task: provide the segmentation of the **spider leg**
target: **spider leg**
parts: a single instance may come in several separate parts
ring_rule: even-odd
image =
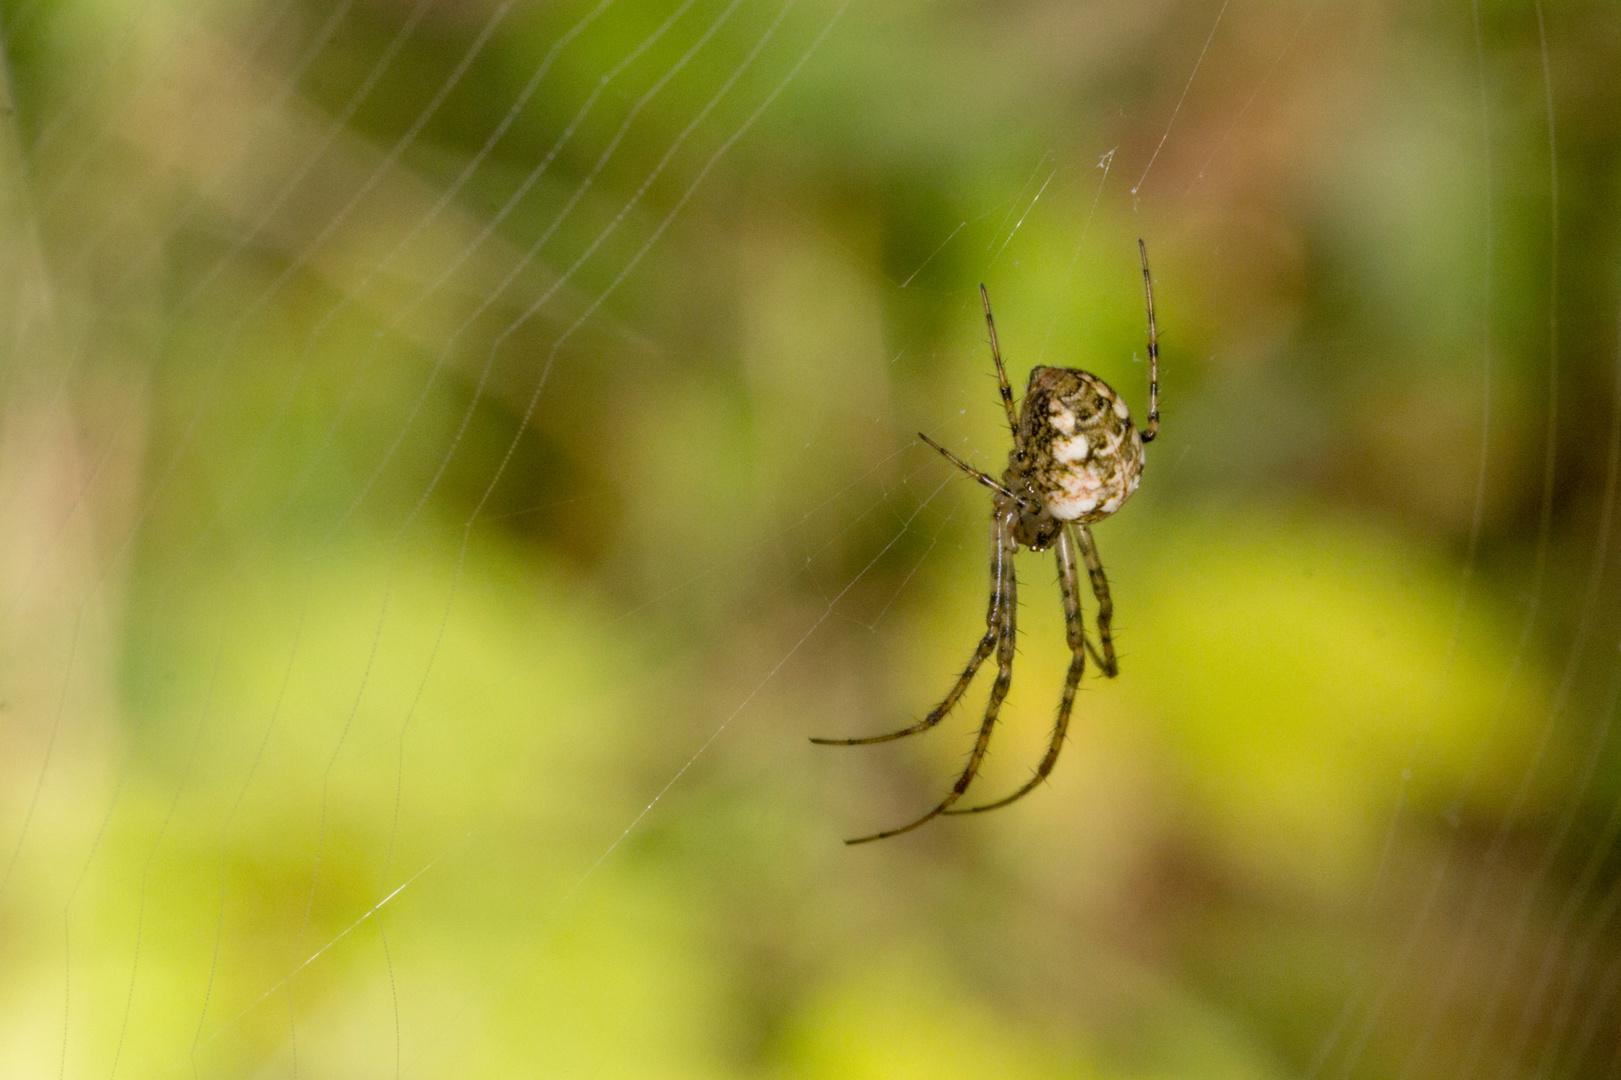
[[[975,469],[962,460],[924,433],[920,432],[918,437],[945,457],[953,464],[973,478],[979,483],[1009,498],[1017,499],[1014,494],[988,474]]]
[[[997,373],[1000,392],[1015,445],[1019,443],[1019,426],[1013,396],[999,349],[999,345],[990,304],[985,286],[981,283],[980,288],[992,354]]]
[[[1055,766],[1065,739],[1074,701],[1084,670],[1086,656],[1091,647],[1085,635],[1075,544],[1067,527],[1060,533],[1055,550],[1065,617],[1066,635],[1072,657],[1066,676],[1049,746],[1033,777],[1010,795],[992,802],[965,808],[946,809],[945,814],[969,814],[1000,808],[1018,800],[1042,783]]]
[[[889,838],[915,829],[947,811],[966,791],[973,781],[982,763],[1003,702],[1011,683],[1016,641],[1016,580],[1013,567],[1013,556],[1016,546],[1011,536],[1015,510],[998,507],[997,526],[997,553],[993,561],[997,571],[997,584],[994,592],[1002,598],[995,608],[999,616],[995,631],[998,672],[977,737],[964,769],[946,797],[926,814],[904,826],[845,841],[851,845]]]
[[[890,741],[928,730],[939,723],[955,706],[966,691],[984,661],[995,648],[1003,632],[1003,606],[1011,600],[1004,595],[1004,580],[1010,576],[1013,552],[1010,533],[1004,532],[1003,518],[1007,516],[999,507],[992,523],[992,583],[991,596],[986,618],[987,628],[964,670],[943,701],[922,720],[912,726],[877,736],[838,739],[812,737],[810,741],[819,745],[867,745]]]
[[[1139,238],[1139,247],[1142,264],[1148,324],[1148,353],[1150,365],[1150,393],[1147,423],[1141,433],[1141,439],[1146,444],[1157,436],[1159,425],[1158,390],[1158,343],[1150,272],[1144,242]]]
[[[1088,525],[1082,521],[1071,525],[1066,524],[1066,531],[1073,527],[1090,580],[1091,588],[1099,606],[1096,618],[1097,629],[1102,651],[1100,658],[1094,650],[1093,655],[1106,677],[1114,678],[1119,672],[1111,635],[1111,626],[1113,609],[1107,579],[1097,549]],[[1086,645],[1090,651],[1091,646],[1089,641]]]
[[[944,700],[922,720],[912,726],[876,736],[849,738],[829,738],[813,737],[809,740],[814,744],[847,746],[868,745],[895,740],[928,730],[939,723],[955,706],[967,689],[984,661],[993,650],[1002,634],[1001,615],[993,599],[991,612],[988,617],[989,625],[964,670]]]

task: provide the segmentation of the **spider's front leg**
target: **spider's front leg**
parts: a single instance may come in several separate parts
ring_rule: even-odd
[[[983,651],[987,639],[993,642],[997,655],[998,671],[975,743],[965,767],[947,796],[926,814],[901,827],[845,841],[852,845],[892,837],[915,829],[947,811],[966,791],[973,781],[982,763],[1003,702],[1011,683],[1016,641],[1016,578],[1014,570],[1014,555],[1018,547],[1013,535],[1019,507],[1012,500],[999,497],[995,501],[992,566],[994,584],[990,611],[992,623],[980,645]],[[936,712],[940,714],[959,698],[985,655],[977,650],[974,659],[947,699]],[[934,712],[930,718],[914,728],[919,730],[938,721]],[[909,729],[896,735],[911,733]]]
[[[1086,645],[1105,676],[1112,678],[1118,675],[1118,667],[1111,636],[1112,606],[1108,582],[1094,541],[1088,525],[1084,522],[1077,522],[1072,526],[1090,579],[1091,588],[1098,603],[1096,622],[1102,653],[1100,657],[1088,641]]]
[[[1042,783],[1054,769],[1066,737],[1076,694],[1084,672],[1085,660],[1091,646],[1085,635],[1075,537],[1067,525],[1059,534],[1055,549],[1055,553],[1064,611],[1066,638],[1072,657],[1066,676],[1048,749],[1032,778],[1010,795],[995,801],[970,807],[947,809],[946,814],[970,814],[996,809],[1017,801]]]
[[[986,618],[987,628],[965,668],[945,698],[921,721],[908,727],[876,736],[837,739],[813,737],[809,740],[814,744],[850,746],[875,744],[890,741],[926,731],[937,725],[958,703],[985,660],[995,648],[1003,633],[1003,605],[1011,600],[1003,588],[1004,577],[1012,578],[1012,551],[1004,552],[1004,544],[1011,544],[1011,529],[1004,530],[1002,520],[1006,515],[999,512],[993,514],[992,530],[991,593]]]

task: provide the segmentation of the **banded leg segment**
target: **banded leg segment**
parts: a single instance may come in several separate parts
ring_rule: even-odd
[[[1032,778],[1011,794],[993,802],[960,809],[956,808],[945,810],[946,814],[968,814],[996,809],[1017,801],[1038,786],[1049,776],[1056,764],[1066,737],[1075,697],[1084,672],[1085,660],[1088,649],[1082,610],[1078,567],[1074,540],[1067,528],[1060,533],[1055,551],[1064,610],[1067,643],[1072,653],[1048,749]]]
[[[1148,326],[1148,345],[1150,388],[1147,422],[1141,432],[1141,440],[1146,444],[1157,436],[1160,419],[1158,399],[1158,342],[1151,279],[1144,241],[1138,239],[1142,265]]]
[[[947,796],[926,814],[901,827],[845,841],[852,845],[888,838],[911,831],[946,812],[961,798],[973,781],[982,763],[1002,705],[1011,683],[1016,642],[1016,578],[1014,572],[1013,557],[1016,547],[1012,534],[1016,511],[1011,508],[998,513],[996,551],[993,561],[998,576],[994,594],[1002,598],[999,608],[1000,625],[995,644],[998,670],[979,731],[965,767]],[[960,682],[954,693],[960,694],[967,682]]]
[[[1108,583],[1097,549],[1088,525],[1084,523],[1065,524],[1065,531],[1073,529],[1090,581],[1092,591],[1098,603],[1096,622],[1102,654],[1092,653],[1105,677],[1114,678],[1119,672],[1111,635],[1111,628],[1113,608]]]
[[[1015,447],[1019,447],[1019,429],[1018,418],[1011,388],[999,349],[999,343],[986,287],[981,283],[980,289],[993,359],[997,374],[1000,393],[1009,424]]]
[[[1011,532],[1003,528],[1004,513],[999,511],[993,516],[992,531],[991,595],[986,617],[987,628],[965,668],[943,701],[922,720],[908,727],[876,736],[838,739],[813,737],[810,742],[820,745],[868,745],[890,741],[926,731],[937,725],[956,705],[968,688],[984,661],[995,648],[1003,632],[1003,580],[1012,576]]]
[[[1018,498],[1002,484],[987,474],[975,469],[924,433],[919,432],[919,438],[936,450],[954,465],[966,473],[977,482],[1010,499]]]

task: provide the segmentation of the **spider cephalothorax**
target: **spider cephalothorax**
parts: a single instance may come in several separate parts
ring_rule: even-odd
[[[1145,248],[1139,240],[1147,310],[1150,389],[1148,422],[1139,434],[1122,399],[1101,379],[1082,370],[1039,366],[1032,370],[1022,405],[1016,409],[999,349],[988,294],[980,287],[999,387],[1014,443],[1000,481],[968,465],[925,434],[919,437],[992,492],[992,589],[986,629],[970,661],[945,699],[922,722],[875,738],[811,740],[822,744],[861,745],[898,739],[934,727],[958,702],[986,658],[995,650],[998,672],[979,733],[966,766],[946,797],[929,812],[905,826],[849,841],[857,844],[905,833],[940,815],[984,811],[1012,803],[1040,784],[1055,766],[1088,654],[1108,678],[1119,673],[1111,636],[1112,606],[1107,581],[1088,525],[1115,513],[1140,483],[1145,445],[1158,431],[1158,348],[1151,282]],[[1048,751],[1031,779],[1011,795],[992,802],[959,809],[953,807],[976,777],[1010,684],[1016,636],[1016,582],[1012,557],[1021,546],[1038,551],[1055,546],[1068,643],[1072,655]],[[1084,563],[1098,607],[1095,619],[1099,647],[1087,637],[1082,614],[1078,559]]]

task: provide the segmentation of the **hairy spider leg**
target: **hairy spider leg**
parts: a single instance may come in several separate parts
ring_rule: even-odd
[[[981,283],[980,290],[988,331],[991,350],[998,378],[999,388],[1016,450],[1020,448],[1018,416],[1003,361],[1000,355],[999,344],[986,287]]]
[[[1095,621],[1103,653],[1099,658],[1094,651],[1093,656],[1106,677],[1113,678],[1118,675],[1118,667],[1111,636],[1111,628],[1113,609],[1108,582],[1089,525],[1082,521],[1073,524],[1080,551],[1090,579],[1091,588],[1099,606]]]
[[[995,528],[996,544],[994,562],[996,580],[995,593],[1000,595],[1000,627],[996,639],[998,672],[976,740],[964,769],[946,797],[923,816],[901,827],[845,841],[852,845],[893,837],[915,829],[947,811],[966,791],[973,781],[982,763],[1004,699],[1011,683],[1016,641],[1016,577],[1014,571],[1014,554],[1018,547],[1012,536],[1018,510],[1015,504],[998,498],[995,508]]]
[[[1139,248],[1141,256],[1149,334],[1148,351],[1150,366],[1150,395],[1147,422],[1140,434],[1143,443],[1151,442],[1157,436],[1160,419],[1158,401],[1158,345],[1151,279],[1145,244],[1139,238]]]
[[[1067,643],[1072,653],[1048,749],[1032,778],[1012,794],[992,802],[965,808],[949,808],[946,814],[970,814],[996,809],[1017,801],[1042,783],[1055,767],[1065,740],[1075,697],[1084,672],[1085,660],[1091,644],[1086,638],[1082,608],[1075,540],[1068,526],[1059,535],[1055,549],[1064,613]]]
[[[943,701],[922,720],[912,726],[877,736],[838,739],[813,737],[810,742],[820,745],[840,745],[844,746],[867,745],[890,741],[928,730],[937,725],[956,705],[968,688],[984,661],[996,647],[1004,632],[1003,606],[1008,602],[1003,585],[1004,575],[1011,576],[1012,558],[1010,552],[993,558],[991,595],[986,617],[987,628],[965,668]],[[1003,553],[1001,514],[992,519],[993,553]]]
[[[985,473],[975,469],[962,460],[924,433],[919,432],[919,436],[922,440],[941,454],[949,461],[981,484],[1011,499],[1019,501],[1017,496],[994,478]]]

